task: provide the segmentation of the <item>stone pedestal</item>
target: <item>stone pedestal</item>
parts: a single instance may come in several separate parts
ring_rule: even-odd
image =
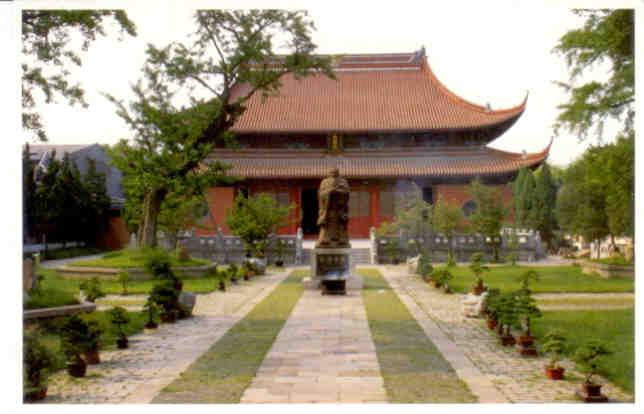
[[[347,286],[354,288],[359,284],[353,281],[354,265],[351,260],[351,248],[315,248],[311,253],[311,269],[312,285],[322,287],[322,294],[346,294]],[[346,283],[350,278],[353,283]]]

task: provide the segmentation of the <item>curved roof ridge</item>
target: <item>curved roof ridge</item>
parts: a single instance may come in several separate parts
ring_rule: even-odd
[[[517,153],[498,149],[487,146],[484,147],[485,149],[498,155],[509,159],[528,160],[534,160],[540,162],[544,160],[548,157],[550,149],[552,145],[554,138],[551,137],[549,143],[545,148],[538,152],[530,153]]]
[[[457,103],[462,104],[473,110],[484,113],[493,115],[496,114],[498,115],[508,113],[516,114],[518,117],[525,109],[529,93],[526,91],[526,95],[521,103],[512,107],[500,109],[489,109],[485,106],[474,103],[460,96],[452,91],[442,82],[440,80],[433,71],[425,58],[421,64],[421,70],[425,72],[436,85],[439,89],[442,92],[449,98]]]

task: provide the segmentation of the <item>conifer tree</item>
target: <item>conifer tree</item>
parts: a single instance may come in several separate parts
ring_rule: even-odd
[[[541,238],[550,248],[552,243],[553,233],[557,225],[555,216],[556,194],[557,189],[551,174],[548,164],[544,163],[540,168],[536,178],[534,196],[532,207],[531,215],[535,230],[539,231]]]

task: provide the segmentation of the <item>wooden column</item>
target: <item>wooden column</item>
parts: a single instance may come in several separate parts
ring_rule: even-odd
[[[290,234],[296,234],[296,233],[301,221],[300,212],[301,214],[301,202],[300,198],[301,190],[300,186],[292,186],[288,188],[290,193],[289,197],[290,203],[294,205],[294,209],[291,213],[290,218],[291,216],[292,222],[289,227]]]
[[[377,227],[379,224],[379,209],[380,211],[379,204],[379,188],[376,184],[369,185],[370,203],[370,222],[372,227]]]

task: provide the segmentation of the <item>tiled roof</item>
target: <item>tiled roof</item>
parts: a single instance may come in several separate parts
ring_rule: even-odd
[[[429,67],[423,49],[414,53],[402,54],[344,55],[336,59],[335,70],[337,81],[322,75],[311,75],[298,80],[291,75],[284,75],[279,94],[263,99],[260,93],[250,98],[246,105],[247,109],[232,129],[238,133],[283,133],[296,132],[303,133],[422,131],[477,128],[500,125],[505,131],[524,111],[526,101],[512,108],[500,110],[491,110],[486,107],[470,103],[451,92],[439,81]],[[247,87],[241,83],[233,92],[233,99]]]
[[[487,147],[442,149],[376,150],[351,150],[338,155],[329,155],[319,150],[217,150],[213,157],[221,162],[232,165],[229,175],[251,178],[267,179],[286,178],[323,178],[332,167],[338,167],[341,175],[351,178],[432,177],[441,178],[471,176],[488,176],[512,173],[523,167],[536,167],[546,159],[551,145],[540,152],[532,154],[520,154],[505,152]]]

